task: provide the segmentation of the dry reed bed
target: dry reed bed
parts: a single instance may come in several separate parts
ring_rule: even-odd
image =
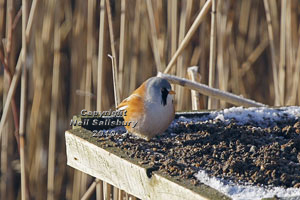
[[[83,108],[103,110],[114,107],[113,76],[113,68],[117,83],[116,92],[121,99],[125,97],[147,78],[156,75],[157,71],[165,72],[167,65],[170,74],[188,78],[187,68],[191,66],[199,66],[198,79],[205,84],[271,105],[300,105],[300,32],[299,24],[300,8],[297,0],[289,1],[245,1],[213,1],[199,23],[196,21],[199,12],[207,2],[203,0],[199,1],[167,1],[151,0],[143,1],[129,0],[115,1],[101,0],[47,1],[43,2],[35,0],[0,0],[0,114],[4,117],[6,98],[12,99],[7,107],[7,116],[1,132],[1,199],[31,198],[44,199],[47,192],[49,199],[65,198],[70,199],[78,199],[83,196],[93,179],[66,166],[64,131],[69,128],[69,120]],[[176,85],[177,110],[188,110],[192,108],[190,92]],[[224,102],[211,100],[208,106],[207,97],[200,96],[200,108],[221,108],[229,105]],[[97,193],[108,197],[111,187],[96,179],[89,191],[96,189]],[[113,188],[114,197],[125,194]],[[112,67],[108,53],[114,57],[114,67]],[[170,63],[171,58],[178,51],[178,57]],[[195,29],[190,33],[192,24],[197,22]],[[15,92],[9,92],[9,87],[14,88]]]

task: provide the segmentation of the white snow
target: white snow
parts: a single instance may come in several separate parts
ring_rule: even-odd
[[[278,122],[289,119],[300,119],[300,107],[294,106],[288,107],[274,108],[260,107],[246,108],[240,107],[234,107],[218,111],[214,111],[201,117],[187,118],[182,116],[177,119],[173,121],[169,128],[172,136],[172,128],[175,128],[178,124],[178,122],[188,123],[193,122],[210,122],[214,123],[214,121],[218,120],[222,121],[226,124],[230,123],[233,119],[238,125],[249,124],[254,125],[258,127],[274,126]],[[254,186],[246,185],[240,185],[220,179],[215,177],[210,177],[204,170],[200,170],[195,176],[203,183],[221,192],[235,200],[252,200],[277,196],[280,197],[294,197],[293,200],[300,200],[300,188],[290,188],[286,189],[281,187],[275,187],[271,188]],[[125,133],[126,129],[123,126],[110,129],[110,131],[115,131],[118,133]],[[205,112],[198,112],[199,114],[203,114]]]
[[[206,122],[216,120],[220,120],[228,124],[231,120],[235,120],[238,125],[249,124],[255,125],[259,127],[274,126],[277,122],[289,119],[300,119],[300,107],[294,106],[290,107],[272,108],[263,107],[257,108],[251,108],[235,107],[218,111],[214,111],[207,115],[206,116],[189,119],[181,116],[178,120],[174,120],[173,127],[176,126],[177,122],[182,122],[186,123],[193,122]],[[290,188],[286,189],[282,187],[275,187],[271,188],[238,184],[228,181],[214,177],[210,177],[204,170],[200,170],[195,176],[203,183],[221,192],[235,200],[251,200],[274,197],[275,195],[279,197],[293,197],[289,199],[300,200],[300,188]]]
[[[232,120],[233,120],[239,125],[249,124],[258,126],[263,127],[276,125],[277,122],[288,119],[300,119],[300,106],[292,106],[288,107],[275,108],[261,107],[250,107],[252,108],[234,107],[218,111],[214,111],[210,112],[210,114],[199,117],[191,118],[181,117],[173,122],[170,127],[176,126],[177,122],[183,122],[187,123],[192,122],[207,122],[210,120],[218,120],[222,121],[227,124]],[[201,114],[201,112],[198,113]]]
[[[291,199],[296,200],[300,200],[300,189],[298,188],[291,188],[285,189],[281,187],[277,187],[269,188],[254,186],[246,185],[238,185],[232,182],[225,181],[221,179],[214,177],[209,177],[209,175],[203,170],[201,170],[194,176],[203,183],[217,190],[230,197],[234,200],[254,200],[258,199],[274,197],[275,194],[278,197],[294,197]]]

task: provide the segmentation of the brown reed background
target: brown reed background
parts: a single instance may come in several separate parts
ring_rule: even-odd
[[[164,70],[206,1],[202,0],[117,0],[49,0],[45,1],[31,0],[0,0],[0,114],[2,115],[12,76],[17,73],[16,66],[19,55],[24,62],[27,70],[27,79],[23,72],[15,92],[1,138],[1,199],[21,199],[21,174],[26,176],[25,187],[22,192],[27,198],[36,199],[80,199],[94,179],[66,166],[64,131],[71,128],[69,122],[73,115],[78,114],[84,108],[92,110],[106,110],[114,107],[114,98],[112,66],[108,54],[115,56],[117,88],[121,99],[126,97],[147,78],[156,75],[157,69]],[[170,72],[181,77],[187,77],[187,67],[198,65],[202,83],[270,105],[300,105],[300,25],[300,5],[298,0],[265,0],[217,1],[213,0],[213,6],[217,12],[208,13]],[[191,102],[190,91],[177,87],[176,103],[177,110],[191,110]],[[211,108],[221,108],[229,106],[223,102],[213,101]],[[201,109],[207,109],[207,97],[201,96]],[[211,38],[215,38],[215,44],[210,45]],[[22,48],[25,53],[23,59],[20,53]],[[110,1],[110,7],[103,4]],[[213,70],[209,77],[209,67]],[[23,139],[19,132],[25,134]],[[112,17],[106,17],[109,12]],[[210,26],[214,20],[215,26]],[[109,31],[109,24],[113,34]]]

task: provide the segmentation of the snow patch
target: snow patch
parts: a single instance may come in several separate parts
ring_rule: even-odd
[[[300,189],[298,188],[290,188],[286,189],[281,187],[275,187],[271,188],[254,186],[246,185],[239,185],[232,182],[223,180],[215,177],[210,177],[204,170],[200,170],[195,176],[198,180],[207,185],[217,190],[230,197],[234,200],[259,200],[263,198],[267,198],[274,197],[275,195],[279,197],[294,197],[291,199],[296,200],[300,200]]]
[[[300,106],[290,106],[288,107],[275,108],[261,107],[252,107],[248,108],[238,107],[234,107],[218,111],[213,111],[208,114],[201,117],[197,117],[189,118],[181,116],[179,119],[174,120],[172,124],[171,123],[171,128],[175,126],[179,122],[189,123],[194,122],[203,122],[203,123],[215,120],[221,121],[228,125],[232,120],[239,125],[243,125],[247,124],[262,127],[275,126],[279,122],[286,120],[292,119],[296,120],[300,119]],[[201,112],[198,113],[201,114]]]

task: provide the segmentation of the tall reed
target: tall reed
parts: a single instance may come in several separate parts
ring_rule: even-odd
[[[195,81],[269,105],[300,105],[300,71],[299,8],[297,1],[245,0],[240,1],[192,0],[183,1],[135,0],[114,1],[110,0],[73,0],[49,1],[27,0],[0,0],[0,126],[1,160],[0,199],[43,199],[48,192],[48,199],[79,199],[84,196],[99,199],[104,197],[133,198],[128,194],[67,166],[65,151],[64,131],[71,128],[68,124],[73,115],[79,114],[83,108],[94,110],[107,110],[115,107],[122,99],[127,97],[143,82],[148,78],[156,75],[158,71],[186,79],[188,75],[187,69],[191,66],[198,66],[194,74],[201,78]],[[192,110],[191,91],[176,85],[175,90],[177,94],[175,100],[177,110]],[[192,95],[194,102],[202,109],[213,107],[217,109],[227,107],[232,105],[223,101],[217,101],[211,105],[204,95]],[[113,67],[108,54],[113,56]]]

